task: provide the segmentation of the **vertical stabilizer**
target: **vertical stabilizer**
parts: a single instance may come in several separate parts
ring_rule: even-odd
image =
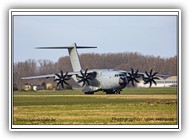
[[[81,70],[81,66],[78,54],[77,49],[76,43],[75,43],[69,48],[68,49],[68,50],[70,58],[71,64],[74,72],[75,71],[80,71]]]

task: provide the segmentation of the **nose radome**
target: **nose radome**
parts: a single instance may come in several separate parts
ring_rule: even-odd
[[[127,82],[125,78],[120,78],[119,81],[119,85],[125,87],[127,84]]]

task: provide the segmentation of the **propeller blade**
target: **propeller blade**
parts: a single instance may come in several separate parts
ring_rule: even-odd
[[[54,79],[54,81],[59,81],[59,79]]]
[[[62,81],[61,84],[61,85],[64,90],[64,85]]]
[[[81,74],[84,78],[84,75],[81,69],[80,71]]]
[[[85,84],[85,81],[83,81],[83,86],[82,84],[83,88]]]
[[[150,81],[149,89],[152,85],[152,81]]]
[[[154,79],[152,80],[155,85],[157,85],[156,81]]]
[[[150,77],[148,73],[147,72],[146,70],[145,74],[149,77]]]
[[[69,85],[66,81],[63,81],[64,84]]]
[[[68,74],[68,72],[66,72],[66,74],[62,77],[65,78],[66,78]]]
[[[158,80],[161,78],[155,77],[152,78]]]
[[[136,79],[141,77],[140,76],[138,73],[139,72],[138,69],[134,72],[134,70],[135,69],[131,68],[131,72],[128,72],[129,77],[128,75],[127,78],[129,83],[130,81],[134,87],[135,85],[135,83],[133,82],[135,82],[139,83],[140,82]]]
[[[82,79],[77,82],[79,83],[84,82],[84,80]]]
[[[84,75],[87,75],[88,68],[87,70],[86,68]]]
[[[88,78],[86,81],[88,85],[90,85],[89,80],[88,82]]]
[[[53,80],[57,82],[57,88],[58,88],[60,84],[61,86],[64,90],[64,84],[69,85],[66,81],[70,80],[71,75],[69,76],[68,77],[68,72],[65,73],[65,75],[61,69],[60,74],[61,75],[57,74],[54,74],[58,77],[57,78]]]
[[[134,72],[133,67],[132,69],[131,67],[132,75]]]
[[[93,78],[89,76],[88,69],[87,69],[83,72],[84,71],[80,70],[81,75],[77,75],[78,79],[79,78],[81,79],[77,82],[79,83],[83,82],[82,85],[84,88],[85,84],[90,85],[90,84],[89,80],[93,80]]]
[[[127,73],[131,76],[133,75],[131,73]]]
[[[57,83],[57,89],[58,87],[60,82]]]
[[[152,74],[152,68],[150,71],[150,77]]]
[[[157,72],[156,72],[151,76],[154,76],[159,73]]]
[[[62,77],[58,74],[54,74],[58,77],[60,78]]]
[[[61,69],[61,77],[63,77],[63,71]]]
[[[158,72],[154,72],[154,74],[152,69],[151,69],[149,74],[146,70],[145,74],[148,76],[143,78],[144,82],[144,84],[149,84],[147,83],[151,84],[149,86],[149,89],[152,85],[153,82],[156,86],[157,84],[155,80],[159,80],[159,78],[154,75],[158,74]]]
[[[133,79],[132,81],[132,85],[135,86],[134,83]]]
[[[140,82],[136,79],[133,80],[138,83]]]
[[[77,75],[78,78],[83,78],[83,76],[81,76]]]

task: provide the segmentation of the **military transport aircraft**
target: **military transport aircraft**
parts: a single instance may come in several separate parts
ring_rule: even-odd
[[[92,93],[99,91],[103,91],[107,93],[105,94],[120,94],[120,90],[121,92],[124,87],[131,82],[133,86],[135,82],[139,83],[138,78],[141,78],[140,77],[144,80],[144,84],[149,84],[149,87],[151,87],[153,83],[156,85],[156,81],[154,81],[160,79],[156,76],[164,76],[162,75],[158,75],[158,73],[151,70],[150,70],[149,74],[148,72],[142,73],[138,72],[138,70],[134,71],[131,67],[131,71],[127,71],[110,69],[93,69],[87,70],[89,69],[83,70],[81,67],[78,54],[77,49],[92,48],[96,48],[98,47],[93,47],[77,46],[76,42],[74,44],[68,47],[38,47],[35,49],[68,49],[69,54],[73,72],[63,72],[61,69],[60,73],[44,75],[27,77],[23,77],[22,79],[29,79],[44,78],[48,78],[52,77],[55,79],[53,80],[57,82],[57,87],[61,85],[64,89],[64,85],[68,85],[67,81],[71,79],[71,76],[74,80],[74,81],[78,83],[83,89],[82,91],[86,94],[94,94]]]

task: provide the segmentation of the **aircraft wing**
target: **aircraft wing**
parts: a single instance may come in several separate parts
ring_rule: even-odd
[[[22,77],[23,80],[36,79],[41,79],[46,78],[46,79],[50,78],[54,78],[58,75],[61,75],[61,73],[58,73],[54,74],[50,74],[44,75],[34,76],[26,77]],[[80,75],[81,73],[81,71],[78,71],[74,72],[67,72],[69,73],[65,72],[66,73],[62,72],[63,75],[67,74],[67,76],[71,77],[73,75]],[[88,74],[96,72],[97,71],[91,70],[89,70],[85,73],[89,73]]]
[[[168,78],[170,75],[166,75],[166,74],[156,74],[154,76],[160,77],[165,79],[165,78]],[[147,74],[145,73],[139,72],[138,74],[143,77],[148,77],[148,75],[150,75],[150,73],[147,73]],[[147,75],[147,74],[149,74]]]
[[[156,76],[161,77],[165,79],[169,77],[170,75],[158,74],[156,74]]]
[[[37,79],[46,78],[47,79],[48,78],[55,77],[55,74],[49,74],[47,75],[43,75],[37,76],[23,77],[21,78],[24,80],[33,79]]]
[[[55,79],[56,75],[57,74],[48,74],[46,75],[33,76],[27,77],[22,77],[23,80],[34,79],[41,79],[46,78],[46,79],[54,77]],[[69,76],[76,75],[79,73],[77,72],[68,72],[67,76],[68,75]],[[61,73],[57,73],[59,76]],[[64,74],[65,74],[67,73],[62,73]]]

